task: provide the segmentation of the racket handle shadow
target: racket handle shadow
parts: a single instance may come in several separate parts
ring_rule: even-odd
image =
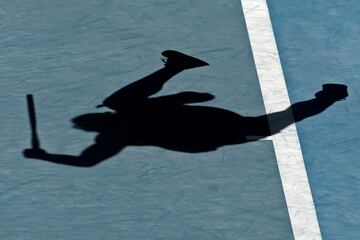
[[[30,126],[31,132],[31,148],[34,149],[41,149],[40,144],[39,138],[38,137],[37,130],[36,115],[35,108],[34,99],[32,94],[27,94],[29,95],[26,95],[28,111],[29,115]]]

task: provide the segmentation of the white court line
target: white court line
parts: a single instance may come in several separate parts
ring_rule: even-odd
[[[290,219],[295,240],[318,240],[322,239],[306,171],[295,124],[292,124],[284,129],[279,133],[272,136],[278,166]],[[267,114],[284,110],[290,106],[290,102],[277,48],[269,14],[268,8],[266,0],[241,0],[243,10],[251,45],[261,89]],[[268,119],[271,131],[275,132],[276,121],[270,117]],[[293,118],[292,113],[289,117]]]

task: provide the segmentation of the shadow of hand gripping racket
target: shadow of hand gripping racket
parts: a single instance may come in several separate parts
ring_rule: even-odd
[[[37,128],[36,115],[35,108],[34,99],[32,94],[31,94],[26,95],[26,96],[28,111],[30,124],[31,134],[31,148],[27,149],[24,150],[24,155],[27,157],[32,158],[39,157],[47,153],[40,147],[40,143],[37,132]]]

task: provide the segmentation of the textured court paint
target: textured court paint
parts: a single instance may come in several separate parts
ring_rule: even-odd
[[[359,1],[353,0],[340,1],[336,0],[299,1],[293,0],[278,0],[274,1],[268,1],[270,13],[291,100],[294,103],[302,99],[312,97],[314,93],[321,89],[321,85],[325,83],[336,83],[348,85],[349,96],[346,101],[337,102],[324,112],[306,121],[297,123],[298,131],[321,230],[324,239],[335,240],[360,239],[360,160],[360,80],[360,49],[359,45],[360,27],[360,8]]]
[[[273,142],[283,187],[286,199],[294,236],[296,240],[312,240],[321,239],[321,235],[314,206],[306,171],[295,124],[293,124],[282,130],[279,134],[273,135]],[[267,113],[277,112],[285,109],[290,106],[290,102],[273,33],[266,0],[242,0],[242,4],[245,18],[255,62],[263,95],[265,106]],[[276,119],[268,118],[271,131],[276,125]],[[292,119],[292,114],[287,117]]]
[[[162,67],[160,52],[166,49],[175,49],[201,58],[210,63],[209,67],[185,71],[172,79],[159,94],[167,94],[182,91],[210,92],[216,96],[215,100],[204,104],[229,109],[243,115],[257,116],[265,112],[239,0],[227,1],[210,0],[160,1],[126,0],[121,1],[73,0],[56,0],[11,1],[2,1],[0,13],[0,28],[2,35],[0,42],[0,133],[1,165],[0,172],[0,239],[10,240],[15,239],[72,239],[207,239],[292,239],[292,232],[272,144],[267,141],[225,147],[209,153],[189,154],[174,152],[154,147],[128,147],[123,152],[93,168],[81,169],[22,158],[21,150],[30,146],[30,133],[25,95],[31,92],[34,96],[41,146],[51,153],[77,154],[85,147],[93,142],[94,134],[73,129],[69,121],[72,117],[89,112],[106,110],[93,108],[115,90]]]

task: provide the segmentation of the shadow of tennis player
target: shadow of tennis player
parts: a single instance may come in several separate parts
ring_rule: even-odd
[[[348,96],[346,86],[337,84],[323,84],[323,90],[315,94],[315,98],[294,104],[283,111],[255,117],[243,116],[225,109],[206,106],[186,105],[190,103],[198,103],[211,100],[215,97],[209,93],[189,92],[181,92],[177,94],[157,97],[149,97],[158,92],[169,79],[184,70],[208,65],[206,62],[179,52],[168,50],[163,52],[165,67],[119,90],[106,99],[100,107],[106,106],[114,111],[109,112],[85,114],[72,119],[75,128],[98,133],[94,144],[88,147],[78,156],[48,153],[41,149],[28,149],[24,150],[25,157],[44,160],[56,163],[84,167],[91,167],[117,154],[126,146],[156,146],[171,150],[192,153],[212,151],[224,145],[239,144],[249,141],[254,141],[248,137],[257,135],[259,139],[276,133],[287,126],[293,123],[322,112],[335,102]],[[275,122],[270,131],[268,124],[268,118]]]

